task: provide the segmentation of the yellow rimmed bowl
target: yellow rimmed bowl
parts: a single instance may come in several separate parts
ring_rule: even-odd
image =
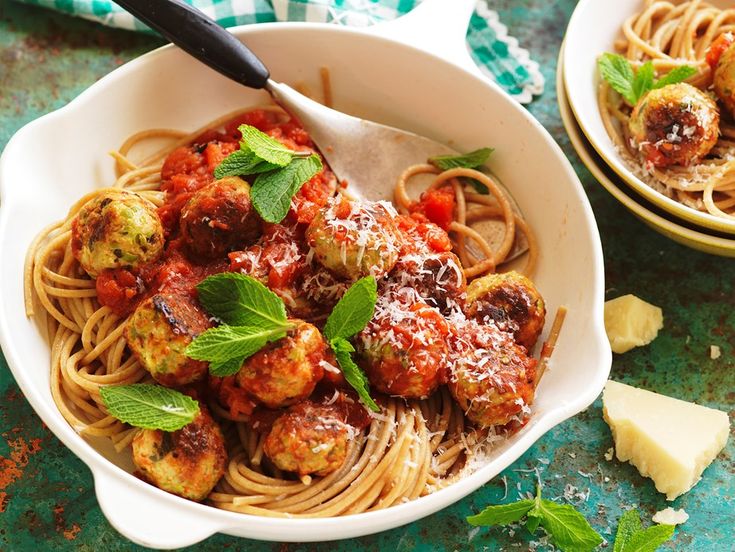
[[[565,44],[563,44],[559,56],[557,70],[556,87],[558,102],[561,118],[572,145],[583,163],[602,186],[617,200],[639,219],[653,230],[678,243],[693,249],[710,254],[728,257],[735,257],[735,238],[729,238],[727,234],[719,234],[707,233],[667,218],[666,213],[642,197],[628,192],[625,184],[605,162],[586,138],[576,119],[568,98],[563,75]]]
[[[631,189],[639,196],[677,221],[671,223],[689,225],[696,232],[703,230],[708,234],[712,232],[735,236],[735,219],[720,217],[689,207],[655,190],[635,175],[618,151],[606,131],[599,110],[597,96],[599,80],[596,60],[603,53],[613,51],[613,43],[620,35],[620,30],[624,22],[636,12],[643,8],[644,0],[617,0],[614,4],[597,0],[580,0],[570,20],[565,37],[565,47],[561,55],[560,69],[570,110],[589,147],[613,172],[625,188]],[[710,4],[724,8],[732,6],[724,0],[712,0]]]

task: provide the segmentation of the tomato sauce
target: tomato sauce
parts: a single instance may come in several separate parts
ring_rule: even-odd
[[[721,56],[735,40],[735,36],[730,33],[723,33],[710,45],[706,55],[706,61],[713,71],[715,70]]]

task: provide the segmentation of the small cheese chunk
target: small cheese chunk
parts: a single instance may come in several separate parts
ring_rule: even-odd
[[[617,459],[621,461],[630,461],[642,475],[651,478],[659,492],[666,494],[668,500],[672,500],[691,489],[699,480],[703,471],[724,447],[729,433],[729,417],[723,412],[608,380],[603,393],[603,416],[612,431]]]
[[[644,301],[633,295],[628,294],[606,302],[604,308],[604,319],[607,336],[614,353],[623,353],[635,347],[647,345],[657,336],[658,332],[663,326],[663,317],[661,309]]]
[[[719,346],[715,345],[711,345],[710,348],[710,358],[713,360],[720,358],[721,354],[721,350]]]
[[[685,523],[689,518],[688,514],[684,509],[674,510],[671,506],[661,511],[655,513],[652,519],[653,522],[658,524],[673,525],[677,525]]]

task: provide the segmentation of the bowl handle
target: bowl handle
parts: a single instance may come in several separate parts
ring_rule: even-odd
[[[380,36],[418,48],[459,66],[476,75],[483,76],[479,69],[469,54],[465,39],[469,22],[478,0],[423,0],[419,5],[406,14],[392,21],[384,22],[369,28],[368,31],[375,35]]]
[[[99,468],[93,470],[96,495],[103,513],[114,528],[123,535],[135,543],[149,548],[162,549],[182,548],[199,542],[224,528],[193,508],[182,507],[179,498],[156,489],[150,489],[164,494],[157,499],[141,488],[142,482],[121,477]]]

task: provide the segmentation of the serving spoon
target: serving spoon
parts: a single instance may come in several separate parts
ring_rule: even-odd
[[[408,166],[427,162],[429,158],[441,155],[459,155],[457,151],[445,145],[410,132],[349,115],[320,104],[285,84],[273,80],[266,66],[254,53],[224,28],[195,8],[179,0],[115,0],[119,5],[192,56],[227,77],[250,88],[266,90],[275,101],[300,121],[339,180],[348,183],[352,195],[372,200],[387,199],[379,192],[382,183],[394,183]],[[468,21],[474,9],[475,0],[462,0],[453,4],[453,16]],[[504,225],[489,222],[479,229],[491,243],[502,240]],[[507,260],[514,258],[526,252],[528,245],[524,235],[519,235]],[[431,9],[429,4],[451,0],[426,0],[412,11]],[[505,192],[515,213],[520,215],[520,209],[506,188],[499,183]]]

